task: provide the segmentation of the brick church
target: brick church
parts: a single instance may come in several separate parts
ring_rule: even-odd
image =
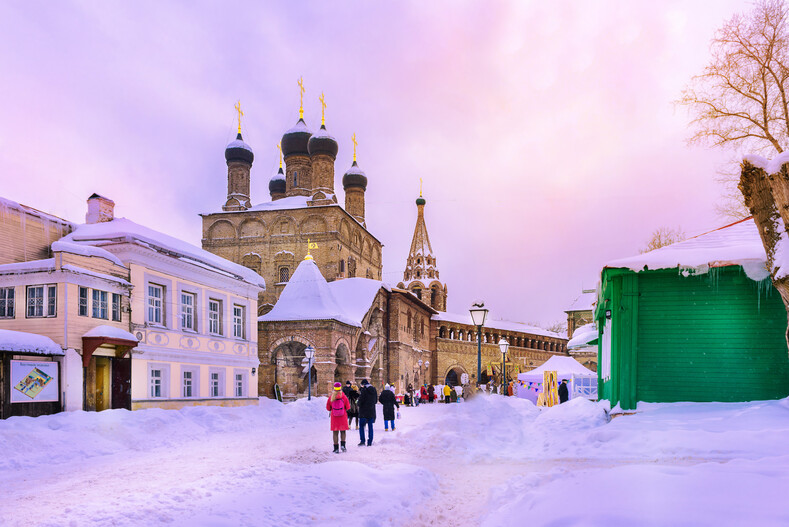
[[[343,174],[344,208],[338,201],[335,190],[335,163],[339,145],[327,130],[324,117],[318,131],[312,133],[304,119],[302,103],[297,123],[282,135],[280,169],[269,181],[270,200],[253,206],[249,190],[254,151],[242,138],[240,124],[236,139],[226,146],[227,196],[221,211],[202,215],[204,249],[254,270],[266,279],[266,289],[259,300],[259,395],[272,396],[275,383],[286,398],[300,397],[308,391],[304,351],[309,344],[316,350],[312,373],[313,393],[327,394],[332,382],[368,378],[375,384],[392,383],[401,392],[410,384],[460,384],[466,373],[471,383],[476,382],[476,330],[467,314],[447,314],[447,287],[440,279],[437,263],[424,219],[425,197],[419,196],[414,234],[401,282],[395,286],[382,282],[382,242],[366,228],[365,195],[369,179],[357,163],[354,136],[354,160]],[[555,354],[566,354],[567,338],[535,327],[507,321],[489,321],[483,329],[483,382],[501,380],[502,361],[497,344],[499,338],[506,338],[511,346],[507,361],[508,378],[514,378],[515,372],[534,368]]]

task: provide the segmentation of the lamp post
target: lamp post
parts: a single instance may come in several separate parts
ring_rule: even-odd
[[[311,370],[312,364],[315,354],[315,350],[313,346],[309,345],[305,349],[305,358],[307,359],[308,375],[308,401],[311,400]]]
[[[477,386],[479,386],[481,379],[481,329],[485,322],[489,310],[484,308],[484,302],[476,302],[469,311],[470,312],[473,323],[477,328],[478,351],[477,362]]]
[[[419,359],[417,362],[418,369],[420,380],[420,382],[423,381],[422,377],[423,377],[422,373],[422,369],[423,363],[422,359]]]
[[[502,373],[503,371],[502,380],[502,390],[505,396],[507,395],[506,388],[506,355],[508,350],[509,344],[507,340],[503,338],[501,338],[498,344],[500,348],[502,355]]]

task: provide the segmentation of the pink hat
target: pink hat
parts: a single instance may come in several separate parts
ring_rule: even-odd
[[[338,390],[337,391],[341,390],[342,386],[343,385],[339,382],[335,382],[334,385],[334,390]]]

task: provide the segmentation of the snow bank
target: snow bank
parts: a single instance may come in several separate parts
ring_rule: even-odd
[[[0,350],[6,351],[46,355],[64,355],[63,349],[51,339],[45,336],[24,332],[0,329]]]

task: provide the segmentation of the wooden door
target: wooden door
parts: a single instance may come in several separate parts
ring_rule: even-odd
[[[124,409],[131,410],[131,358],[112,358],[112,365],[111,407],[114,409]]]
[[[110,408],[110,399],[111,395],[110,386],[110,358],[106,357],[96,357],[96,395],[95,399],[96,403],[96,411],[102,411]]]

